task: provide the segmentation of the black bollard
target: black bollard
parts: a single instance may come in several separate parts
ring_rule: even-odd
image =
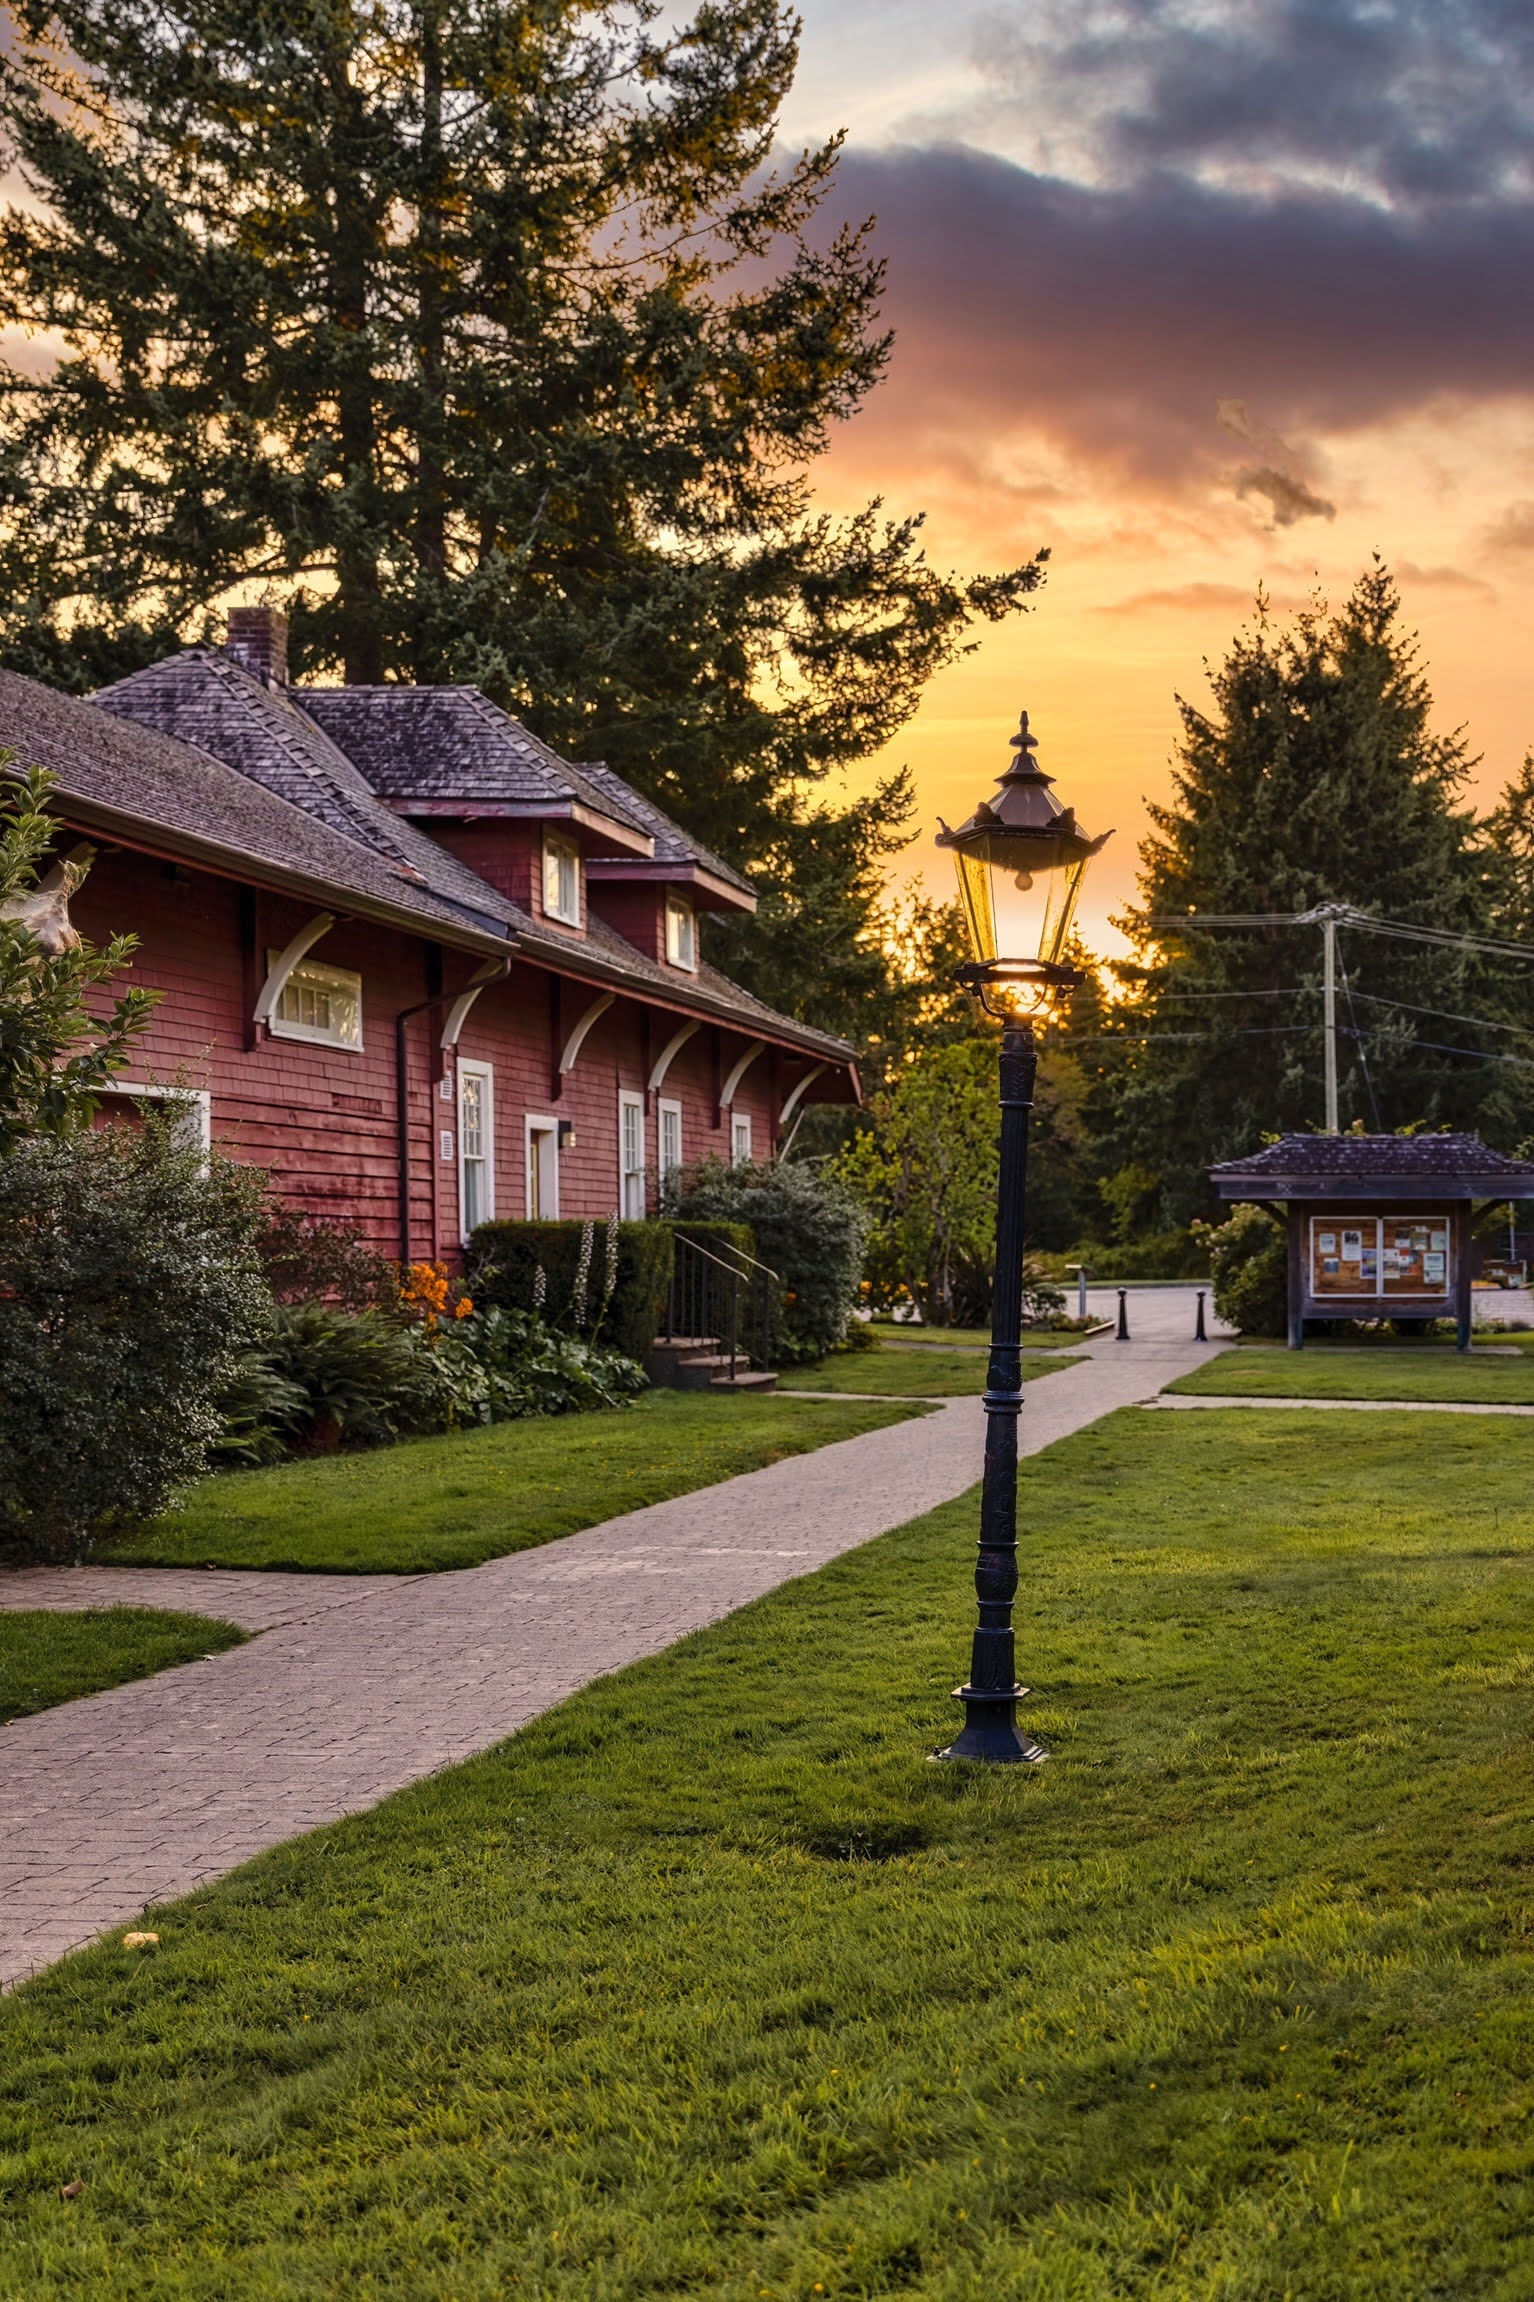
[[[1197,1307],[1195,1339],[1201,1342],[1207,1341],[1205,1318],[1205,1292],[1201,1289],[1197,1295]]]
[[[1115,1340],[1130,1340],[1127,1316],[1127,1297],[1125,1289],[1118,1289],[1118,1319]]]

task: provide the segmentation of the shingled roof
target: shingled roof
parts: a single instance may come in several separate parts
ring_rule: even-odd
[[[746,878],[682,829],[648,798],[632,790],[604,763],[588,763],[580,771],[600,788],[620,797],[653,836],[655,857],[659,863],[697,865],[755,902],[757,893]]]
[[[502,806],[517,813],[558,808],[577,809],[640,836],[622,843],[632,853],[648,835],[632,794],[615,778],[598,783],[584,770],[569,763],[474,687],[387,685],[296,688],[292,692],[305,711],[352,760],[374,792],[403,814],[449,812],[461,802],[472,802],[489,813]]]
[[[1534,1162],[1511,1158],[1489,1147],[1472,1133],[1347,1135],[1287,1134],[1257,1153],[1212,1167],[1208,1172],[1222,1198],[1229,1200],[1332,1197],[1385,1198],[1405,1192],[1421,1197],[1534,1197]]]
[[[192,744],[386,860],[398,873],[452,903],[515,926],[525,915],[425,833],[394,815],[380,800],[354,765],[281,689],[267,686],[224,649],[195,646],[108,686],[92,698],[99,710]]]
[[[847,1043],[779,1014],[705,965],[684,985],[594,916],[580,936],[546,928],[413,824],[393,815],[354,766],[281,690],[268,688],[221,650],[195,648],[116,685],[98,702],[74,699],[14,673],[0,672],[0,745],[55,774],[63,816],[84,830],[333,906],[339,898],[358,913],[481,953],[523,950],[528,958],[797,1048],[810,1056],[846,1064],[854,1052]],[[195,743],[172,731],[182,716],[200,731]]]
[[[501,949],[520,915],[513,904],[469,871],[427,876],[400,857],[338,828],[315,809],[299,805],[204,750],[11,673],[0,672],[0,740],[25,764],[44,766],[55,775],[67,818],[109,837],[192,859],[326,902],[343,895],[361,912],[480,950]]]

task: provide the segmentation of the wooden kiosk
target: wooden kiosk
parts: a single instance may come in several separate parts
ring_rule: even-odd
[[[1473,1217],[1490,1204],[1534,1200],[1534,1163],[1505,1157],[1470,1134],[1409,1135],[1286,1135],[1259,1153],[1214,1167],[1209,1172],[1223,1202],[1261,1204],[1288,1221],[1288,1338],[1290,1348],[1303,1348],[1306,1318],[1456,1320],[1458,1348],[1469,1349],[1471,1326],[1471,1230]]]

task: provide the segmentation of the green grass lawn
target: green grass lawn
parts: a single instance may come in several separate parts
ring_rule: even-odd
[[[1169,1392],[1239,1396],[1301,1396],[1334,1399],[1470,1402],[1497,1404],[1534,1404],[1534,1363],[1526,1359],[1446,1355],[1417,1356],[1408,1345],[1402,1351],[1314,1352],[1308,1345],[1303,1352],[1247,1347],[1230,1350],[1167,1386]]]
[[[123,1606],[89,1611],[0,1610],[0,1725],[244,1642],[245,1634],[229,1623],[189,1614]]]
[[[987,1353],[969,1349],[944,1350],[922,1346],[836,1354],[817,1364],[784,1371],[779,1379],[779,1391],[828,1391],[910,1398],[981,1394],[986,1389]],[[1024,1382],[1046,1375],[1073,1363],[1072,1357],[1030,1352],[1021,1363]]]
[[[988,1350],[991,1338],[987,1328],[932,1328],[891,1321],[870,1321],[869,1330],[880,1342],[904,1347],[945,1350],[958,1348]],[[1045,1350],[1069,1348],[1078,1340],[1077,1335],[1069,1331],[1062,1333],[1042,1330],[1022,1336],[1023,1350]]]
[[[1454,2302],[1534,2293],[1534,1797],[1530,1774],[1534,1521],[1523,1442],[1493,1420],[1126,1412],[1024,1463],[1020,1667],[1040,1691],[1026,1715],[1056,1753],[1040,1771],[931,1767],[967,1650],[974,1498],[934,1514],[586,1692],[486,1757],[267,1857],[156,1917],[158,1952],[95,1948],[0,2002],[0,2292],[60,2302],[244,2302],[361,2295],[373,2302],[638,2302],[684,2294],[750,2302],[922,2295],[943,2302]]]
[[[112,1563],[344,1572],[421,1572],[464,1567],[548,1541],[649,1503],[660,1501],[900,1419],[899,1406],[655,1391],[623,1410],[516,1422],[384,1449],[217,1476],[202,1483],[182,1508],[102,1550]]]

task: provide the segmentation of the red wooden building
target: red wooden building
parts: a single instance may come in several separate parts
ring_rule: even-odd
[[[57,774],[59,816],[98,852],[71,916],[94,941],[126,929],[141,938],[130,979],[162,993],[135,1064],[134,1088],[190,1090],[211,1139],[267,1169],[290,1201],[358,1223],[389,1254],[452,1259],[473,1224],[492,1215],[637,1216],[654,1209],[659,1173],[706,1156],[771,1157],[805,1100],[857,1100],[852,1048],[769,1009],[700,958],[697,914],[754,908],[750,885],[602,766],[572,766],[472,687],[299,688],[287,684],[285,619],[266,608],[233,611],[227,647],[194,647],[81,702],[14,675],[0,674],[0,744]]]

